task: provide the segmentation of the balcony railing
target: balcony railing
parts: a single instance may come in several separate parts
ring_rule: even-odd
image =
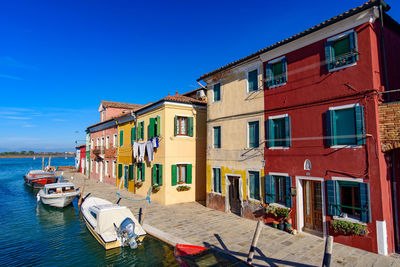
[[[95,146],[93,150],[93,153],[97,155],[102,154],[104,154],[104,151],[105,147],[103,146]]]

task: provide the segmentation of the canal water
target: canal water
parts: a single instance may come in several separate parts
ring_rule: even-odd
[[[173,255],[173,247],[147,235],[142,244],[135,251],[127,247],[105,251],[102,247],[88,231],[76,208],[72,205],[63,209],[52,208],[36,202],[36,191],[24,185],[23,175],[31,169],[41,169],[42,158],[35,159],[28,158],[24,159],[0,159],[0,266],[107,266],[178,266]],[[51,166],[70,166],[74,164],[74,158],[52,158]]]

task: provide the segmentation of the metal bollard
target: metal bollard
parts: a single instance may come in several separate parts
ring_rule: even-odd
[[[262,229],[262,221],[258,221],[255,233],[254,234],[251,246],[249,252],[247,260],[247,263],[250,265],[252,265],[252,261],[254,256],[254,251],[257,245],[258,240]]]
[[[323,260],[322,267],[330,267],[332,254],[333,246],[333,236],[329,236],[326,238],[325,249]]]

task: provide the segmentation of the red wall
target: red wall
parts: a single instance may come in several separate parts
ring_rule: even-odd
[[[357,33],[359,53],[359,60],[357,65],[329,73],[326,67],[324,45],[327,40],[323,40],[285,55],[288,63],[288,80],[285,86],[264,90],[265,112],[265,119],[272,115],[288,114],[291,118],[291,133],[293,138],[321,137],[326,135],[326,126],[325,113],[330,107],[358,103],[365,107],[365,115],[366,133],[372,136],[367,138],[366,145],[361,148],[334,149],[327,147],[322,139],[293,140],[290,149],[272,150],[267,148],[265,152],[266,163],[265,168],[266,174],[273,172],[289,173],[293,178],[292,186],[296,186],[295,181],[295,176],[303,176],[318,177],[330,180],[332,176],[341,177],[354,176],[358,178],[364,178],[364,182],[370,183],[372,223],[367,224],[370,234],[366,237],[336,237],[334,241],[371,251],[377,252],[376,228],[375,220],[387,220],[389,241],[389,253],[393,247],[391,220],[390,185],[386,177],[386,164],[380,148],[378,125],[377,96],[372,94],[367,96],[362,93],[372,89],[382,90],[380,76],[379,53],[374,25],[367,23],[355,29]],[[312,164],[312,171],[304,171],[304,159],[309,159]],[[296,200],[294,196],[292,216],[296,225]],[[328,215],[326,220],[332,219]]]

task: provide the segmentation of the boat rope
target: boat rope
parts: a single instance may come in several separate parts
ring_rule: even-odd
[[[144,199],[137,200],[133,199],[127,198],[123,196],[119,193],[117,193],[115,194],[119,196],[119,197],[124,199],[127,200],[135,202],[148,201],[150,203],[151,203],[150,196],[148,196]]]

